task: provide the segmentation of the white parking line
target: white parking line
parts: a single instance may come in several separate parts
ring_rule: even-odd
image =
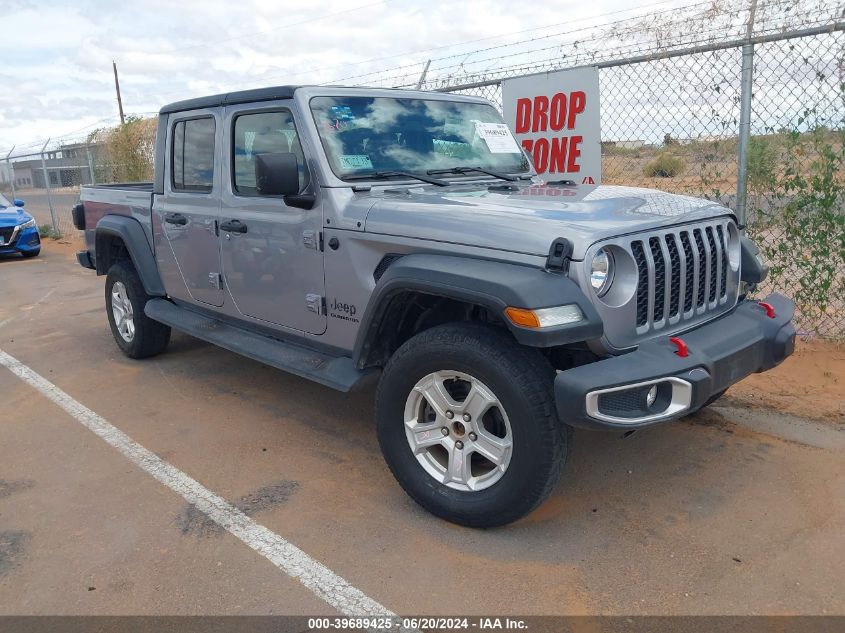
[[[26,309],[32,310],[46,300],[57,288],[53,287],[43,296],[34,304],[33,304]],[[14,320],[18,315],[14,315],[0,322],[0,328],[1,328]]]
[[[0,349],[0,364],[63,409],[75,419],[142,469],[195,506],[223,528],[271,562],[286,574],[295,579],[321,599],[345,615],[362,615],[395,617],[395,614],[351,585],[344,579],[277,534],[257,523],[242,512],[186,474],[139,444],[99,415],[89,409],[24,364]]]

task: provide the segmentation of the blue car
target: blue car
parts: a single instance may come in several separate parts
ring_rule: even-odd
[[[0,255],[18,253],[26,257],[36,257],[40,252],[41,245],[39,233],[36,221],[30,214],[24,211],[24,201],[15,199],[13,204],[0,193]]]

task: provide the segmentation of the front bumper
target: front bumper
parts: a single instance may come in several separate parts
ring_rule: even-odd
[[[96,269],[90,253],[89,251],[86,250],[82,251],[77,251],[76,256],[78,262],[82,267],[90,269]]]
[[[635,351],[561,372],[556,377],[554,387],[557,409],[561,421],[576,427],[607,430],[625,430],[644,427],[681,417],[703,407],[710,398],[752,373],[765,371],[776,366],[794,351],[795,330],[792,323],[794,304],[787,298],[773,293],[764,300],[774,308],[774,317],[769,317],[765,309],[755,302],[743,302],[731,313],[678,336],[687,344],[688,356],[683,358],[676,353],[677,347],[666,337],[645,342]]]
[[[0,245],[0,254],[8,254],[33,251],[40,249],[41,244],[38,229],[34,227],[21,230],[20,227],[15,227],[7,241]]]

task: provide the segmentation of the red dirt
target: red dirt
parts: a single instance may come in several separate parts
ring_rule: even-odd
[[[726,396],[727,401],[738,406],[772,409],[802,417],[826,420],[841,425],[845,425],[845,344],[817,340],[799,341],[794,354],[781,365],[767,373],[751,375],[730,389]]]

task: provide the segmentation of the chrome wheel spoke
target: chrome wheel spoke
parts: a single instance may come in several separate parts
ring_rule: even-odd
[[[425,384],[418,384],[416,388],[423,396],[439,417],[445,417],[448,410],[454,410],[458,405],[451,399],[445,387],[443,378],[439,372],[429,376]]]
[[[113,293],[112,300],[112,307],[116,322],[124,317],[125,312],[123,308],[122,304],[117,297]]]
[[[506,462],[511,450],[512,444],[509,437],[503,438],[499,438],[491,434],[487,431],[483,429],[479,429],[476,440],[472,444],[473,449],[478,453],[498,467],[502,467]]]
[[[112,313],[116,329],[122,338],[127,342],[131,342],[134,337],[135,330],[134,321],[134,314],[131,301],[128,296],[124,284],[118,280],[112,287],[111,296],[111,303]]]
[[[498,401],[493,394],[477,382],[473,382],[472,386],[466,398],[461,405],[462,412],[470,415],[472,420],[479,424],[485,413],[492,407],[498,405]]]
[[[413,449],[415,454],[422,452],[431,447],[443,443],[444,437],[439,423],[435,423],[421,424],[414,421],[406,424],[410,431],[410,435],[413,439],[414,445]]]
[[[470,466],[469,454],[465,454],[463,450],[459,449],[453,447],[449,452],[449,458],[447,470],[444,479],[444,483],[452,483],[461,484],[471,488],[471,482],[472,478]]]

